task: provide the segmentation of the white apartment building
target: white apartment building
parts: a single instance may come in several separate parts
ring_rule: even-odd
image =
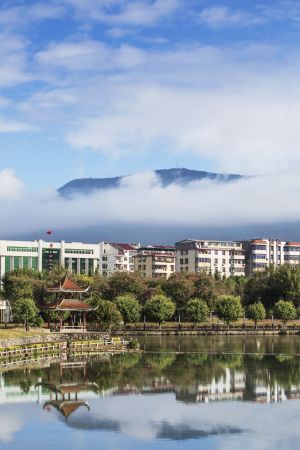
[[[99,273],[106,277],[111,275],[116,272],[134,272],[134,256],[137,255],[138,249],[140,248],[140,244],[114,243],[104,242],[104,241],[99,244]]]
[[[247,262],[246,267],[246,274],[250,276],[254,273],[262,270],[271,265],[278,266],[286,264],[293,266],[296,266],[300,264],[300,242],[289,242],[280,240],[260,238],[247,241],[246,246],[246,258]]]
[[[167,246],[156,246],[150,245],[146,247],[141,247],[138,251],[137,255],[133,256],[134,264],[134,271],[139,272],[142,277],[149,279],[157,278],[168,279],[175,271],[175,247]]]
[[[60,265],[77,274],[87,274],[95,272],[99,266],[100,249],[99,244],[87,244],[75,242],[50,242],[41,240],[29,241],[20,241],[0,240],[0,278],[7,272],[16,269],[31,269],[40,271],[45,270],[50,270],[53,266]]]
[[[180,241],[175,244],[176,254],[176,272],[183,273],[181,272],[198,273],[205,272],[213,274],[218,273],[223,276],[245,275],[245,251],[243,242],[225,241],[197,240],[188,239],[186,240]]]

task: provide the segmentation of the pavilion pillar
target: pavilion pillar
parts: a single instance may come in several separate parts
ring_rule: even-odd
[[[50,314],[49,310],[47,315],[48,323],[48,328],[49,330],[51,325],[50,318]]]
[[[63,320],[61,316],[60,317],[59,321],[60,323],[59,327],[61,331],[63,324]]]
[[[86,328],[86,313],[84,310],[83,315],[83,327]]]

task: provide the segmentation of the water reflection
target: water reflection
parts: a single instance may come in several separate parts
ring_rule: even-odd
[[[42,367],[30,367],[5,371],[0,374],[0,417],[7,407],[11,407],[10,422],[16,413],[15,424],[10,424],[11,430],[31,430],[38,425],[43,426],[52,447],[55,436],[50,434],[55,422],[61,424],[57,436],[80,430],[87,439],[92,439],[91,429],[103,433],[112,433],[135,440],[166,441],[190,441],[202,439],[216,439],[220,436],[236,439],[236,448],[240,448],[242,436],[251,435],[253,446],[257,445],[255,434],[262,432],[263,424],[275,436],[280,428],[284,412],[291,439],[298,435],[298,402],[286,401],[300,398],[300,357],[291,351],[271,355],[269,340],[261,340],[259,351],[249,352],[252,342],[247,341],[245,354],[233,351],[245,343],[235,340],[232,344],[225,340],[207,351],[195,351],[195,345],[205,347],[207,342],[195,343],[191,347],[193,353],[179,353],[171,351],[174,343],[172,339],[161,343],[164,353],[156,353],[156,345],[146,344],[155,352],[81,357],[59,362],[49,362]],[[281,342],[273,340],[273,348],[295,348],[299,345],[295,338],[294,342],[289,341]],[[19,443],[19,447],[12,444],[12,450],[27,449]],[[131,443],[131,448],[142,448],[141,444]],[[36,414],[36,422],[30,422],[31,415]],[[288,448],[298,448],[293,440]],[[265,411],[267,404],[274,409]],[[271,448],[267,444],[258,448]],[[109,443],[102,448],[111,448]],[[90,448],[82,444],[81,449]],[[119,442],[118,448],[123,448]]]

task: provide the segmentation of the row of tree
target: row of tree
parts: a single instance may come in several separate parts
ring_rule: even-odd
[[[91,276],[73,276],[78,283],[84,287],[90,286],[91,304],[99,308],[89,315],[92,322],[115,326],[123,320],[124,324],[137,322],[144,317],[148,320],[162,323],[180,316],[182,320],[189,320],[195,323],[204,322],[214,313],[228,324],[244,316],[256,322],[272,316],[285,322],[296,318],[300,302],[300,269],[296,267],[283,266],[278,268],[271,267],[249,278],[241,277],[222,278],[204,273],[198,275],[190,274],[175,274],[167,280],[156,279],[146,280],[136,273],[117,273],[108,278],[95,274]],[[32,323],[38,323],[40,319],[39,308],[53,300],[53,296],[46,292],[45,288],[61,279],[65,272],[63,268],[57,267],[50,272],[39,272],[21,269],[6,273],[2,281],[3,290],[0,294],[11,302],[14,319],[21,322],[27,320]],[[55,321],[57,313],[52,313],[52,319]]]

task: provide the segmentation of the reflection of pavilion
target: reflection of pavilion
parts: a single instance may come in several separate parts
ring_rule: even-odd
[[[78,398],[79,393],[90,391],[98,392],[99,388],[98,384],[93,382],[88,382],[84,381],[78,382],[62,382],[60,383],[42,382],[37,385],[46,388],[50,393],[50,399],[44,403],[43,409],[48,411],[54,408],[60,412],[67,420],[70,416],[73,413],[78,409],[83,406],[90,410],[90,408],[87,402]],[[63,376],[64,369],[83,368],[84,380],[86,376],[86,362],[64,362],[60,364],[60,375]]]
[[[59,316],[59,329],[64,332],[81,331],[86,331],[86,316],[87,312],[97,309],[92,307],[88,304],[82,301],[82,296],[89,292],[89,287],[85,289],[80,286],[76,283],[66,274],[61,281],[55,285],[46,289],[48,293],[55,294],[56,299],[42,308],[48,312],[48,325],[50,329],[50,312],[57,312]],[[63,321],[63,313],[70,313],[67,323]]]

